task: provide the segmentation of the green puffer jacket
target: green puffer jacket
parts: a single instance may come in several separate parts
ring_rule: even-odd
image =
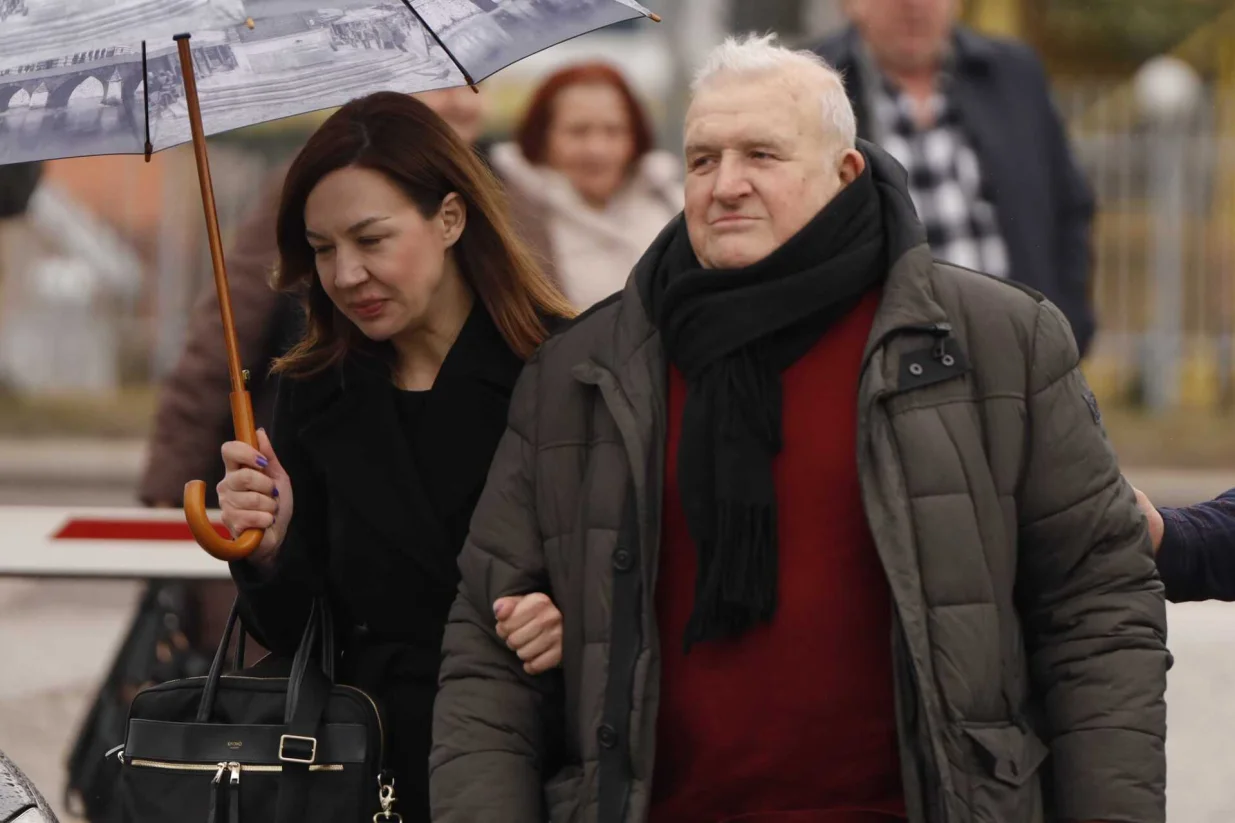
[[[1053,305],[1015,285],[933,262],[906,196],[890,238],[896,252],[866,352],[859,401],[858,463],[865,509],[895,602],[894,656],[902,764],[911,823],[1043,823],[1058,821],[1163,822],[1165,815],[1165,603],[1143,519],[1105,435],[1067,323]],[[651,597],[660,543],[667,382],[664,352],[632,281],[623,293],[545,344],[525,370],[512,400],[509,429],[498,449],[461,558],[462,586],[446,632],[431,759],[433,820],[443,823],[643,822],[651,796],[659,686],[659,639]],[[565,617],[564,663],[560,673],[530,678],[494,632],[491,605],[497,597],[534,591],[550,592]],[[896,179],[897,169],[873,155],[876,178]],[[663,235],[640,266],[653,264],[668,235]]]

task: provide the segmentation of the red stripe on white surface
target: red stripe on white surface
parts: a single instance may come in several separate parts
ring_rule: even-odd
[[[208,555],[196,545],[186,524],[184,512],[176,509],[124,507],[0,506],[0,577],[17,576],[147,579],[151,578],[200,579],[225,579],[230,576],[228,565]],[[214,509],[207,514],[223,535],[219,522],[221,513]]]
[[[112,540],[135,541],[194,541],[187,523],[182,521],[117,519],[71,518],[52,536],[52,540]],[[224,538],[230,538],[230,533],[222,524],[214,523],[215,530]]]

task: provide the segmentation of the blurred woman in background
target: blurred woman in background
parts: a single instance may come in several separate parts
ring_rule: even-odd
[[[625,78],[615,69],[599,62],[566,67],[547,78],[534,94],[513,142],[493,146],[491,163],[506,185],[511,199],[512,213],[526,239],[536,238],[545,268],[576,308],[583,309],[621,289],[633,266],[666,223],[684,207],[680,164],[673,154],[653,149],[653,136],[647,115]]]

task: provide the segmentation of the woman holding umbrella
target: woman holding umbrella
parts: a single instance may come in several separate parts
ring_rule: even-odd
[[[427,765],[441,638],[457,585],[456,558],[505,426],[507,405],[521,367],[557,321],[572,314],[567,302],[538,269],[509,226],[497,182],[466,144],[426,105],[399,93],[380,93],[346,104],[312,136],[289,170],[279,209],[277,286],[302,292],[307,313],[306,336],[275,366],[282,379],[270,438],[260,432],[258,450],[236,440],[223,446],[226,475],[217,488],[224,521],[233,534],[263,528],[262,544],[247,559],[231,563],[247,624],[260,643],[282,655],[295,652],[314,595],[328,597],[339,633],[341,680],[369,691],[383,707],[388,769],[396,776],[406,820],[428,820]],[[561,616],[544,594],[495,603],[495,626],[533,677],[558,665]]]

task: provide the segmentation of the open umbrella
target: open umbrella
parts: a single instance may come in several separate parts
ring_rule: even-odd
[[[634,0],[75,0],[0,0],[0,164],[100,154],[145,154],[191,141],[194,146],[230,373],[233,421],[236,438],[257,447],[253,412],[238,351],[205,143],[206,135],[335,106],[380,89],[412,93],[476,83],[512,63],[555,44],[605,26],[639,17],[660,19]],[[186,488],[185,515],[199,545],[223,561],[244,558],[259,545],[263,532],[253,529],[230,541],[215,530],[206,513],[204,484],[196,480]]]

